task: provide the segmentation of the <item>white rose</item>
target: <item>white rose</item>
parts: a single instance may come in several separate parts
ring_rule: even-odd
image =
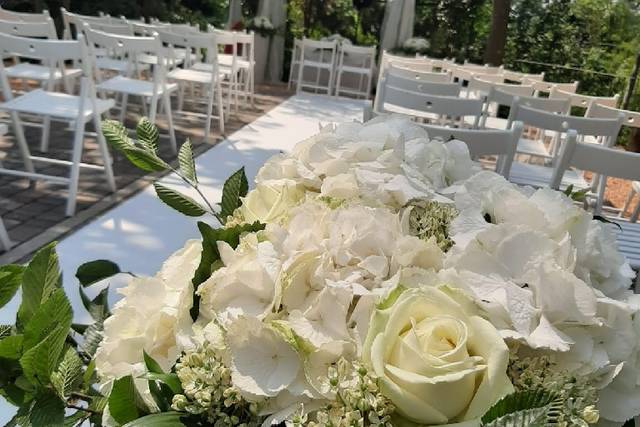
[[[304,191],[301,186],[289,180],[283,180],[266,184],[257,184],[256,188],[248,193],[239,209],[245,221],[251,223],[257,221],[265,223],[270,222],[275,222],[287,215],[290,209],[298,203],[304,195]]]
[[[424,287],[410,289],[396,288],[385,301],[381,303],[373,314],[362,357],[380,379],[381,390],[394,404],[398,413],[409,421],[422,424],[435,425],[474,421],[478,419],[498,400],[514,390],[506,374],[509,349],[496,329],[487,321],[478,316],[474,305],[462,294],[444,287]]]

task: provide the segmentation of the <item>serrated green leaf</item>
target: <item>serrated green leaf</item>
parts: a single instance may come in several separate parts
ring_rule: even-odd
[[[136,135],[138,139],[139,143],[149,150],[155,153],[157,151],[159,136],[158,128],[145,117],[142,117],[139,121],[136,128]]]
[[[96,260],[87,262],[79,266],[75,275],[83,287],[86,287],[92,284],[113,276],[121,272],[119,266],[114,262],[107,260]]]
[[[133,378],[129,375],[118,379],[114,381],[111,393],[108,400],[109,411],[114,420],[120,424],[124,424],[134,420],[144,415],[148,412],[135,386]]]
[[[179,165],[180,171],[184,177],[193,183],[197,183],[197,178],[195,164],[192,151],[192,145],[188,139],[180,148],[178,156],[179,161]]]
[[[33,315],[38,308],[45,302],[55,290],[61,287],[61,277],[58,264],[58,258],[55,252],[55,242],[42,248],[36,253],[27,267],[25,268],[22,279],[22,302],[18,311],[18,329],[20,330]]]
[[[144,171],[151,172],[169,170],[169,165],[161,159],[154,153],[142,148],[133,146],[125,148],[122,152],[133,165]]]
[[[125,149],[134,146],[130,138],[129,138],[127,129],[121,123],[114,120],[103,120],[101,128],[104,136],[108,144],[118,151],[123,152]]]
[[[513,393],[503,398],[493,405],[481,419],[483,426],[502,427],[525,425],[537,426],[540,421],[544,424],[547,420],[546,416],[548,407],[557,397],[553,394],[546,391],[542,390],[531,390]],[[526,421],[524,424],[511,424],[514,420],[519,422]]]
[[[174,394],[178,394],[182,393],[182,389],[180,381],[176,374],[170,373],[158,373],[148,372],[143,374],[138,377],[144,379],[154,381],[158,381],[168,386]]]
[[[224,225],[228,216],[233,215],[234,211],[242,204],[241,197],[247,196],[248,188],[248,182],[245,173],[244,167],[242,167],[228,178],[225,182],[223,188],[222,198],[219,204],[221,211],[219,214],[219,218]]]
[[[36,396],[29,416],[30,422],[32,426],[47,427],[59,427],[63,425],[64,421],[64,415],[65,405],[54,393],[49,392]]]
[[[61,399],[66,400],[71,392],[76,390],[79,386],[81,382],[83,374],[83,364],[81,359],[73,348],[68,348],[62,360],[55,371],[51,375],[51,381],[58,394]]]
[[[22,279],[25,268],[24,266],[16,265],[5,265],[0,267],[0,308],[4,307],[14,296],[22,283]]]
[[[103,321],[96,321],[88,326],[86,330],[83,335],[83,339],[78,348],[79,351],[85,354],[90,357],[93,357],[99,345],[103,338]]]
[[[85,390],[89,389],[92,384],[95,377],[95,359],[91,359],[91,360],[87,366],[83,374],[82,381],[84,391]]]
[[[199,285],[210,277],[213,271],[221,266],[220,261],[220,256],[217,245],[217,241],[223,241],[229,244],[232,248],[236,248],[239,243],[240,237],[244,233],[261,231],[265,228],[265,225],[257,221],[251,224],[242,224],[227,228],[214,229],[209,225],[203,222],[198,222],[198,227],[202,237],[202,244],[203,248],[199,265],[192,280],[194,288],[193,305],[190,311],[192,319],[196,320],[199,313],[199,295],[195,294]]]
[[[195,217],[204,215],[206,212],[205,208],[204,208],[193,199],[174,190],[164,186],[156,182],[154,186],[157,196],[166,204],[177,211],[187,216]]]
[[[92,300],[88,297],[82,288],[80,286],[79,291],[82,302],[85,308],[89,313],[94,320],[95,321],[102,321],[110,316],[110,311],[108,305],[108,287],[106,287],[100,291],[96,297]]]
[[[0,340],[0,358],[13,360],[17,360],[21,358],[23,347],[23,335],[12,335],[4,338]]]
[[[89,417],[89,414],[83,411],[78,411],[73,414],[64,418],[63,426],[66,427],[73,427],[78,426]]]
[[[184,427],[185,425],[180,419],[186,416],[184,413],[174,412],[163,412],[161,413],[153,414],[137,419],[126,424],[122,427]]]
[[[0,339],[7,337],[7,336],[11,335],[13,329],[12,325],[0,325]]]
[[[24,330],[24,351],[28,350],[44,339],[54,329],[59,326],[68,331],[71,325],[72,319],[72,309],[64,290],[58,287],[44,303],[37,308],[33,315],[25,325]]]
[[[21,365],[25,376],[32,384],[37,385],[44,386],[49,383],[51,374],[57,365],[64,346],[65,340],[69,329],[63,325],[59,325],[54,329],[41,341],[36,345],[24,353],[20,359],[20,365]]]

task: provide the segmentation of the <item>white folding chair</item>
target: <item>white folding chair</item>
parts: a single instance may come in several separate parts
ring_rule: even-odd
[[[42,13],[30,13],[16,12],[5,9],[0,6],[0,20],[8,21],[23,22],[29,22],[33,23],[44,22],[51,18],[48,10],[43,10]]]
[[[452,79],[451,72],[443,72],[423,71],[417,70],[413,68],[400,65],[395,62],[390,62],[388,65],[389,72],[392,74],[402,78],[411,79],[423,82],[438,83],[451,83]]]
[[[455,126],[465,126],[464,117],[472,117],[472,127],[477,128],[482,113],[483,105],[483,100],[444,96],[440,96],[404,90],[390,85],[383,85],[383,91],[378,102],[378,110],[373,112],[377,114],[390,112],[408,115],[423,120],[434,121],[440,124],[449,124]]]
[[[456,139],[465,142],[468,147],[471,157],[476,159],[482,156],[498,156],[495,171],[508,179],[511,167],[515,154],[516,146],[522,132],[523,126],[521,122],[515,122],[511,129],[507,130],[465,129],[420,124],[427,132],[430,138],[440,138],[446,141],[452,139]]]
[[[602,137],[603,146],[610,146],[615,140],[619,132],[624,117],[620,116],[616,119],[600,119],[579,117],[563,114],[557,114],[530,108],[515,102],[512,108],[514,120],[522,121],[525,126],[529,125],[541,129],[546,129],[561,134],[565,133],[570,129],[574,131],[580,136],[589,135]],[[510,181],[523,185],[530,185],[534,187],[542,187],[547,185],[551,182],[552,168],[544,166],[514,162],[511,172]],[[584,189],[592,187],[584,178],[580,170],[570,170],[565,173],[562,183],[563,188],[570,185],[577,189]],[[554,165],[557,160],[557,156],[553,161]],[[598,178],[594,178],[595,185]]]
[[[121,23],[108,16],[91,16],[78,14],[67,11],[64,7],[60,8],[64,31],[63,34],[63,39],[72,40],[74,33],[76,36],[83,31],[83,26],[85,23],[90,24],[103,24],[107,25],[112,24],[116,25]]]
[[[571,83],[558,83],[542,81],[526,77],[522,79],[522,84],[533,85],[535,91],[534,96],[540,96],[540,94],[550,94],[554,90],[558,90],[569,93],[575,93],[577,90],[579,84],[578,80]]]
[[[176,81],[180,85],[179,92],[178,111],[182,113],[185,84],[194,84],[201,85],[206,88],[207,110],[205,117],[205,123],[204,140],[208,140],[213,112],[213,105],[215,100],[220,131],[224,134],[224,118],[221,83],[221,78],[218,68],[216,35],[207,33],[189,33],[177,34],[160,30],[159,35],[162,42],[168,44],[171,48],[176,47],[182,48],[188,51],[195,50],[206,50],[211,68],[208,72],[190,68],[177,68],[167,73],[167,80]]]
[[[103,94],[112,93],[123,95],[120,107],[120,121],[124,121],[130,95],[139,97],[143,111],[146,115],[147,107],[149,102],[149,118],[151,122],[155,122],[158,109],[158,102],[162,101],[163,110],[168,124],[170,144],[174,152],[178,152],[171,110],[170,93],[178,88],[177,84],[170,84],[166,82],[166,70],[164,57],[165,49],[157,34],[153,37],[122,36],[93,30],[85,24],[84,29],[89,45],[90,50],[97,48],[104,49],[108,52],[117,51],[121,53],[129,60],[128,68],[125,75],[118,75],[100,82],[97,86],[97,90]],[[153,67],[152,80],[150,81],[133,78],[134,74],[139,68],[138,62],[141,55],[151,55],[158,58],[158,63]],[[101,73],[97,73],[99,79],[102,80]]]
[[[481,95],[486,93],[483,113],[480,124],[480,128],[505,129],[509,129],[509,124],[508,119],[499,118],[490,113],[498,111],[500,106],[506,106],[511,107],[516,97],[526,97],[531,96],[533,92],[533,87],[526,85],[498,84],[487,82],[486,84],[482,81],[474,79],[474,87]]]
[[[599,145],[577,142],[575,134],[568,136],[555,167],[551,182],[552,188],[559,188],[563,177],[569,167],[573,167],[589,171],[604,177],[609,176],[634,181],[640,180],[640,154],[623,151]],[[632,268],[636,269],[640,268],[640,224],[621,221],[615,221],[621,228],[617,235],[618,248],[628,259]],[[594,214],[598,215],[601,211],[606,187],[606,178],[599,181],[597,192],[599,197],[595,209]]]
[[[403,73],[397,73],[397,69],[394,67],[390,67],[386,69],[384,74],[380,80],[384,87],[380,87],[380,91],[384,93],[385,87],[390,86],[404,90],[409,91],[440,96],[459,97],[461,87],[459,83],[435,83],[427,80],[403,77]]]
[[[475,64],[465,61],[465,63],[461,66],[470,71],[477,74],[501,74],[505,71],[503,66],[496,67],[485,64],[483,65]]]
[[[97,99],[85,41],[81,35],[77,41],[54,41],[23,38],[0,34],[0,52],[16,54],[22,57],[37,59],[46,63],[55,64],[70,60],[80,61],[83,66],[79,96],[54,92],[54,79],[49,80],[46,90],[38,89],[16,97],[9,88],[8,78],[4,66],[0,60],[0,76],[2,83],[4,102],[0,104],[0,109],[10,112],[17,143],[22,155],[26,171],[13,170],[2,168],[0,173],[37,180],[39,179],[68,185],[69,193],[66,208],[66,215],[71,216],[75,211],[80,167],[103,170],[110,189],[115,192],[115,183],[111,166],[111,161],[105,140],[101,132],[101,115],[114,106],[113,101]],[[71,161],[32,156],[25,138],[19,113],[23,113],[48,117],[72,124],[75,128]],[[104,166],[86,164],[81,162],[84,143],[85,127],[88,122],[92,122],[96,130],[96,136]],[[37,173],[34,167],[35,161],[70,166],[70,177],[63,177]]]
[[[288,85],[288,89],[291,90],[292,85],[297,82],[298,74],[298,69],[300,62],[300,57],[302,49],[302,39],[294,39],[294,43],[292,51],[291,63],[289,73]]]
[[[559,99],[541,98],[534,96],[519,96],[513,99],[507,124],[508,128],[514,120],[518,120],[523,121],[531,137],[522,137],[518,145],[517,153],[544,159],[552,159],[553,150],[548,150],[544,142],[547,131],[551,131],[552,147],[560,137],[559,132],[564,132],[564,130],[553,130],[544,128],[537,128],[531,123],[529,123],[516,116],[521,111],[518,107],[523,106],[528,108],[550,113],[564,115],[568,115],[570,111],[570,102],[566,99]]]
[[[550,98],[566,98],[570,100],[572,107],[580,107],[585,109],[588,111],[593,104],[597,104],[615,108],[619,100],[620,95],[616,93],[613,97],[599,96],[594,96],[579,94],[564,90],[557,86],[550,91]]]
[[[434,61],[430,59],[422,57],[411,58],[389,54],[387,51],[383,51],[380,60],[379,74],[381,75],[388,66],[392,63],[396,66],[413,70],[419,72],[425,73],[434,71]]]
[[[242,90],[241,89],[245,105],[250,98],[251,107],[255,106],[255,98],[254,100],[255,89],[255,33],[251,32],[249,33],[236,33],[236,43],[240,51],[238,52],[237,65],[239,74],[238,79],[238,83]]]
[[[339,55],[336,73],[336,84],[335,95],[338,96],[342,93],[345,93],[357,96],[364,96],[365,99],[370,99],[371,91],[371,85],[373,77],[375,64],[376,51],[376,47],[355,46],[343,43],[339,49]],[[344,84],[344,74],[358,77],[358,88],[354,88]]]
[[[524,80],[527,79],[531,81],[538,81],[543,82],[545,75],[544,71],[538,74],[533,73],[529,73],[517,72],[505,69],[503,72],[504,77],[506,81],[520,82],[524,84]]]
[[[300,65],[298,71],[297,87],[296,92],[301,93],[305,88],[314,90],[315,94],[320,90],[325,91],[327,95],[331,95],[333,87],[335,64],[337,45],[337,41],[317,41],[304,38],[302,41]],[[304,81],[305,69],[314,69],[316,77],[314,82]],[[323,70],[327,73],[328,77],[324,85],[321,80]]]
[[[7,252],[11,248],[12,244],[1,217],[0,218],[0,248]],[[5,124],[0,124],[0,138],[7,133],[8,129]]]

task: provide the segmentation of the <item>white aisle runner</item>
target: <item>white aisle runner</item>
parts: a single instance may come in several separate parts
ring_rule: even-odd
[[[74,309],[74,321],[88,322],[90,318],[82,307],[74,274],[78,266],[87,261],[98,259],[107,259],[116,262],[123,270],[142,275],[153,275],[169,255],[184,245],[187,239],[200,237],[195,223],[204,218],[188,218],[174,211],[156,198],[154,190],[151,186],[79,229],[61,241],[57,247],[65,288]],[[243,165],[251,186],[257,171],[267,159],[276,154],[288,151],[298,142],[317,133],[320,123],[340,122],[361,120],[363,102],[308,95],[301,95],[292,97],[265,115],[234,133],[230,137],[196,159],[197,172],[201,188],[207,198],[213,203],[220,200],[224,180]],[[19,302],[17,297],[0,311],[0,324],[13,323]],[[4,425],[14,413],[13,409],[0,399],[0,425]],[[176,175],[169,175],[162,179],[161,183],[186,191],[186,186]],[[116,299],[115,286],[112,282],[111,301]],[[208,222],[216,221],[206,218]]]

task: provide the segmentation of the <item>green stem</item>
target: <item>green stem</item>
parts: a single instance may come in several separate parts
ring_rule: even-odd
[[[220,220],[219,216],[216,214],[215,210],[208,200],[200,190],[197,185],[193,184],[190,180],[185,177],[177,170],[170,166],[169,165],[170,170],[182,179],[186,183],[190,186],[199,194],[202,199],[206,204],[210,210],[210,214],[214,216],[219,220]]]

